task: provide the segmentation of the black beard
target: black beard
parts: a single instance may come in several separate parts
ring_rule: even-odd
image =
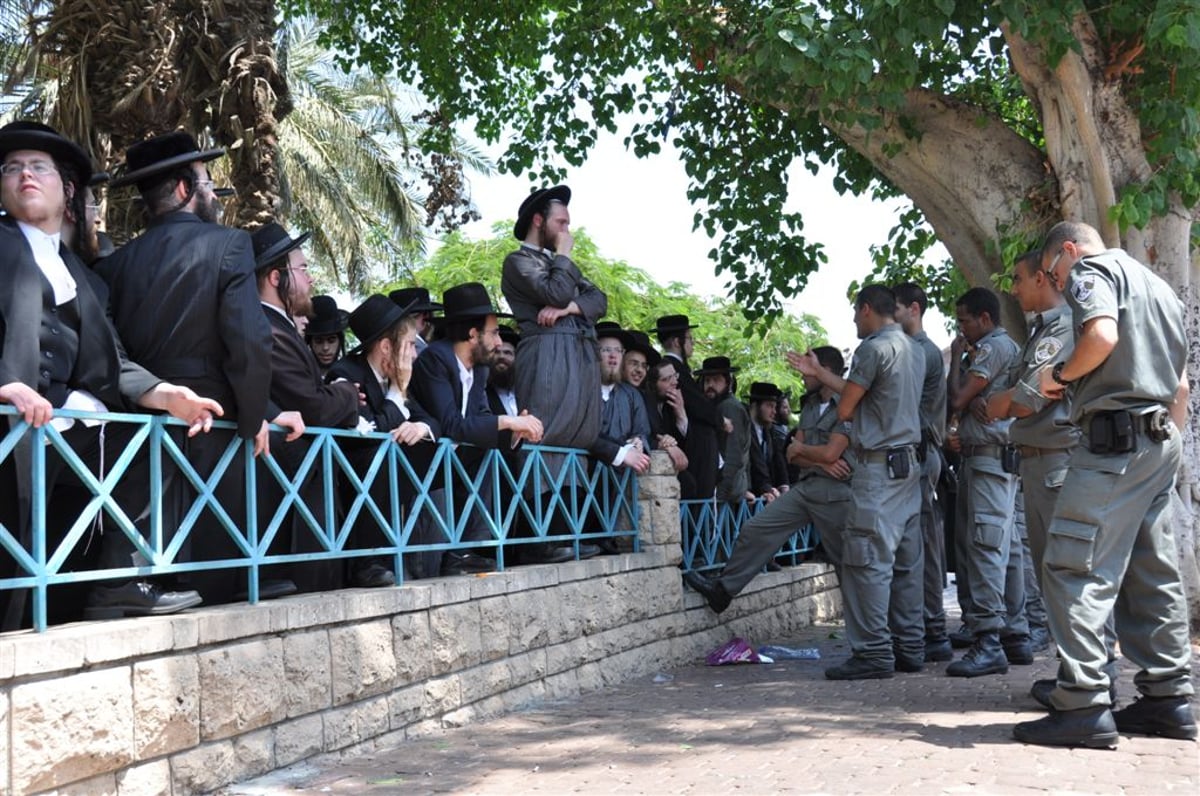
[[[493,367],[490,371],[489,376],[489,383],[493,386],[497,388],[506,390],[511,389],[513,382],[513,370],[511,367],[501,370]]]

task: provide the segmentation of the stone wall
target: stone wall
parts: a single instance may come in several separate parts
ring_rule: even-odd
[[[0,792],[16,794],[51,793],[136,795],[201,793],[318,755],[343,753],[399,741],[436,727],[457,726],[544,700],[568,698],[689,661],[736,634],[764,641],[786,639],[792,631],[840,610],[833,573],[824,565],[808,564],[759,577],[719,620],[681,583],[677,486],[664,457],[656,457],[653,473],[640,479],[641,552],[557,565],[527,567],[480,576],[417,581],[396,589],[347,591],[294,597],[264,604],[217,607],[174,616],[63,626],[42,634],[0,635]]]

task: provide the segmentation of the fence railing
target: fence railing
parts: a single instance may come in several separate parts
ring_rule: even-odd
[[[219,436],[188,442],[182,423],[163,416],[116,413],[96,414],[56,410],[55,417],[106,420],[110,445],[97,464],[75,450],[65,434],[49,424],[34,430],[9,406],[0,406],[0,430],[11,424],[0,439],[0,478],[15,479],[18,467],[28,474],[28,511],[22,523],[13,505],[0,512],[0,590],[31,589],[33,627],[45,630],[50,587],[58,585],[233,568],[245,568],[250,602],[258,601],[261,569],[269,565],[362,557],[386,557],[401,582],[404,556],[423,552],[472,549],[494,553],[498,570],[505,567],[505,547],[548,542],[575,547],[593,540],[627,537],[634,552],[638,549],[637,483],[632,471],[594,464],[584,451],[526,445],[518,452],[457,447],[446,440],[431,444],[420,464],[388,435],[311,427],[288,448],[273,434],[271,456],[254,459],[251,444],[234,436],[232,423],[215,423]],[[98,521],[105,532],[125,534],[141,565],[70,570],[66,563],[92,543]],[[216,526],[225,532],[234,553],[215,560],[189,560],[184,552],[201,527],[206,533]],[[53,467],[73,472],[80,510],[64,520],[48,483],[47,463],[52,458]],[[306,538],[305,551],[283,550],[276,540],[299,529]],[[191,447],[206,444],[205,465],[197,467]],[[119,429],[120,447],[110,444]]]
[[[719,569],[727,562],[743,525],[766,506],[761,498],[755,501],[726,502],[714,500],[680,500],[681,541],[683,549],[683,565],[685,570],[708,571]],[[811,524],[797,529],[774,556],[774,560],[784,565],[794,565],[815,550],[820,541],[818,532]]]

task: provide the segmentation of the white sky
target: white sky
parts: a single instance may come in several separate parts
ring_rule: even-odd
[[[625,261],[650,273],[662,285],[675,280],[691,285],[694,293],[704,296],[725,296],[727,275],[716,277],[714,263],[706,256],[713,243],[702,231],[692,231],[693,209],[686,198],[687,176],[675,150],[668,146],[657,156],[640,160],[624,149],[620,136],[603,134],[584,167],[570,171],[564,182],[572,188],[571,214],[573,228],[586,230],[604,257]],[[861,279],[871,271],[869,245],[886,241],[888,232],[896,222],[896,204],[838,195],[831,185],[831,172],[824,170],[815,177],[798,164],[791,170],[791,204],[802,212],[807,238],[824,244],[829,261],[810,277],[804,292],[784,305],[790,311],[816,316],[829,334],[832,346],[854,350],[857,341],[846,291],[850,280]],[[526,176],[500,175],[488,178],[470,176],[472,195],[483,218],[463,229],[471,239],[487,239],[496,221],[515,218],[520,201],[531,189]],[[926,328],[934,342],[943,347],[950,344],[943,317],[934,310],[927,319]]]

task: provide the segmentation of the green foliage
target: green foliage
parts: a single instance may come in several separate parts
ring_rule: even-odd
[[[652,337],[656,318],[670,314],[685,314],[697,325],[693,367],[698,367],[704,356],[725,355],[741,368],[739,383],[747,386],[753,381],[772,381],[794,394],[802,393],[801,378],[785,364],[784,355],[788,350],[802,350],[827,342],[825,332],[814,317],[782,315],[767,331],[747,319],[740,304],[727,300],[706,300],[688,292],[688,286],[677,283],[661,286],[648,273],[623,261],[605,258],[584,230],[574,230],[575,246],[572,256],[581,269],[608,297],[608,319],[617,321],[624,328],[646,330]],[[484,283],[498,306],[506,306],[500,291],[501,265],[505,256],[516,248],[511,221],[495,224],[492,237],[486,240],[472,240],[458,232],[452,233],[415,273],[415,282],[437,296],[451,286],[472,280]],[[406,281],[383,287],[383,292],[406,285]]]
[[[1144,224],[1177,195],[1190,207],[1200,200],[1196,165],[1200,126],[1200,0],[1064,1],[861,0],[842,4],[805,0],[779,4],[751,0],[638,0],[459,3],[431,0],[284,0],[284,10],[313,12],[330,23],[327,40],[354,62],[416,82],[447,118],[471,122],[487,141],[508,141],[501,170],[529,174],[531,182],[548,182],[583,160],[601,130],[615,131],[619,118],[634,120],[626,143],[639,157],[654,154],[668,138],[680,149],[690,180],[688,196],[696,208],[695,225],[712,237],[716,270],[732,275],[736,298],[752,313],[771,319],[779,313],[778,297],[796,295],[826,255],[788,206],[787,168],[799,157],[814,173],[821,163],[835,166],[837,190],[877,196],[897,196],[877,155],[874,164],[831,131],[854,129],[871,133],[892,120],[916,142],[922,133],[903,113],[911,91],[929,91],[978,110],[979,119],[1005,124],[1039,147],[1044,134],[1036,110],[1009,65],[1002,24],[1044,47],[1054,62],[1077,45],[1070,27],[1075,14],[1089,13],[1106,48],[1117,54],[1144,44],[1131,70],[1114,77],[1139,114],[1153,172],[1143,182],[1126,186],[1114,213],[1122,224]],[[881,249],[898,269],[918,269],[923,245],[919,213],[914,212],[906,232]],[[892,157],[908,144],[888,140],[883,158]]]

